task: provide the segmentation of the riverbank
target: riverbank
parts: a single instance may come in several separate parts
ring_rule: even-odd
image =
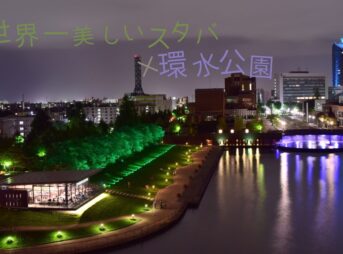
[[[170,185],[157,193],[154,205],[155,209],[135,216],[137,223],[128,227],[110,232],[89,237],[72,240],[58,242],[36,246],[17,249],[3,250],[1,253],[72,253],[77,253],[88,252],[106,248],[119,246],[140,239],[147,237],[160,231],[165,229],[178,221],[189,207],[198,205],[220,157],[222,153],[221,149],[217,147],[203,147],[201,150],[191,155],[192,164],[177,169],[173,178],[174,182]]]

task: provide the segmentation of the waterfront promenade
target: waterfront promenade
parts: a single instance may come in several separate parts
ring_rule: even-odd
[[[175,172],[173,184],[170,185],[158,192],[155,198],[154,207],[151,211],[141,214],[135,216],[137,223],[128,227],[110,232],[108,232],[94,236],[71,240],[63,241],[47,244],[19,249],[3,250],[0,253],[78,253],[94,251],[96,250],[124,245],[136,240],[143,239],[169,227],[178,221],[186,211],[188,207],[198,205],[220,157],[223,151],[220,148],[213,146],[205,147],[191,155],[192,160],[192,164],[178,168]],[[40,230],[40,227],[34,228],[31,227],[30,230]],[[81,227],[84,225],[81,224],[74,227]],[[44,228],[44,230],[49,230],[53,228]],[[21,228],[18,230],[25,230],[25,228]]]

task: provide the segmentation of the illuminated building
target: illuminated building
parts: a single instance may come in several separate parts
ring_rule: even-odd
[[[342,72],[343,70],[343,38],[341,38],[340,41],[340,43],[334,43],[332,47],[332,83],[333,87],[335,87],[342,86],[343,82]]]
[[[83,109],[85,116],[86,120],[91,121],[97,124],[98,124],[102,121],[106,123],[106,124],[110,124],[115,122],[115,120],[119,113],[119,107],[117,106],[111,105],[113,106],[100,106],[84,107]]]
[[[302,102],[307,100],[318,99],[327,99],[326,79],[325,75],[321,74],[314,73],[310,73],[307,71],[292,71],[288,73],[282,73],[279,80],[280,90],[279,88],[280,96],[280,101],[283,103],[297,103]]]
[[[92,199],[99,193],[99,189],[89,183],[89,178],[101,171],[99,170],[78,171],[74,170],[72,171],[52,171],[30,172],[17,175],[11,176],[0,182],[0,207],[14,208],[18,207],[25,208],[42,208],[65,209],[76,209]]]
[[[256,108],[256,78],[245,75],[241,73],[234,73],[229,77],[225,78],[225,89],[226,99],[228,104],[237,104],[236,108],[247,108],[251,109]]]

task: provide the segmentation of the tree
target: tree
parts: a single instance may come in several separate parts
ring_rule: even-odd
[[[234,119],[234,128],[236,131],[240,131],[244,129],[245,125],[244,127],[244,121],[242,117],[238,116],[237,115]]]
[[[314,89],[314,98],[316,99],[320,99],[321,95],[320,94],[319,88],[317,87],[315,88]]]
[[[115,126],[117,129],[121,128],[125,126],[132,126],[138,123],[138,115],[133,101],[129,99],[130,98],[126,95],[125,95],[122,100],[122,102],[120,106],[120,113],[116,120],[115,125]]]
[[[254,132],[262,132],[264,128],[264,126],[263,121],[257,118],[254,119],[247,124],[247,128]]]
[[[273,103],[274,105],[273,100],[269,99],[266,104],[270,109],[271,110],[271,114],[273,114]]]
[[[102,120],[101,120],[98,126],[99,129],[101,134],[107,134],[109,131],[110,127],[107,123]]]
[[[32,153],[35,153],[35,148],[36,150],[38,146],[41,146],[46,144],[50,142],[49,140],[49,136],[51,133],[53,128],[51,119],[45,110],[39,110],[36,115],[31,125],[31,131],[27,137],[26,142],[26,146],[28,151]]]
[[[257,113],[258,115],[263,114],[265,114],[266,110],[264,105],[262,103],[258,103],[257,106]]]
[[[277,121],[278,123],[279,117],[277,115],[273,114],[270,115],[266,118],[271,121],[272,126],[276,125]]]
[[[221,117],[218,117],[217,124],[217,130],[221,129],[224,133],[227,129],[227,124],[225,118],[223,116],[219,116]]]
[[[275,109],[280,110],[282,106],[282,105],[280,101],[275,101],[274,104]]]

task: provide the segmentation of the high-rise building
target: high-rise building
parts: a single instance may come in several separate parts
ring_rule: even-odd
[[[134,59],[135,77],[135,86],[134,91],[132,95],[144,95],[144,92],[142,86],[141,68],[140,61],[141,63],[141,58],[138,54],[134,55]]]
[[[273,89],[271,91],[271,96],[273,100],[277,100],[278,98],[279,93],[278,92],[278,86],[279,88],[278,82],[278,78],[275,74],[273,80]]]
[[[297,103],[302,102],[306,100],[317,99],[326,99],[327,97],[326,77],[322,74],[310,73],[307,71],[292,71],[288,73],[281,73],[279,80],[279,85],[280,101],[283,103]]]
[[[340,41],[340,43],[334,43],[332,47],[332,82],[333,87],[342,86],[343,84],[343,59],[343,38],[341,38]]]

